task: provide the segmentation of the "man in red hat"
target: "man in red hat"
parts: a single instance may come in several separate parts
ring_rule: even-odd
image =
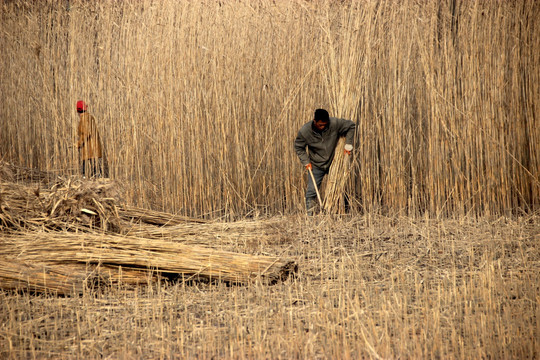
[[[90,177],[102,177],[103,175],[102,143],[96,124],[94,117],[87,112],[87,105],[84,101],[80,100],[77,103],[77,110],[80,118],[78,126],[78,138],[77,147],[79,151],[79,158],[81,162],[81,169],[83,176]]]

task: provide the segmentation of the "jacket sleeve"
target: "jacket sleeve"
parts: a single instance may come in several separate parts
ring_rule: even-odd
[[[301,132],[299,131],[297,136],[294,142],[294,147],[297,154],[301,162],[304,166],[310,163],[310,160],[308,155],[306,151],[306,148],[307,144],[305,139]]]
[[[338,119],[338,132],[340,136],[345,136],[346,138],[346,144],[351,144],[351,146],[354,142],[355,128],[356,126],[354,122],[350,120],[340,119]]]

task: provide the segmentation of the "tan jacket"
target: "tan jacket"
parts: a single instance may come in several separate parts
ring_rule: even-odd
[[[94,117],[86,112],[80,114],[80,119],[78,127],[78,138],[77,147],[79,150],[79,156],[80,160],[85,160],[97,158],[102,158],[102,145],[101,140]]]

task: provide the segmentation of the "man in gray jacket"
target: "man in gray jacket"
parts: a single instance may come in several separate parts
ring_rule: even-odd
[[[328,172],[334,156],[336,146],[338,141],[341,136],[346,136],[346,141],[345,150],[346,154],[350,155],[354,138],[355,123],[349,120],[331,117],[325,109],[316,109],[313,120],[303,125],[299,131],[294,143],[295,150],[301,162],[307,169],[312,171],[318,190],[324,177]],[[316,191],[311,177],[308,172],[307,180],[308,184],[305,196],[306,200],[306,208],[308,215],[312,215],[316,202]]]

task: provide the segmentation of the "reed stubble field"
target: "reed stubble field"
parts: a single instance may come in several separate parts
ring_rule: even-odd
[[[81,295],[60,297],[53,294],[41,294],[0,292],[0,355],[4,358],[113,358],[124,359],[145,358],[304,359],[413,358],[498,358],[533,359],[539,357],[540,281],[539,229],[537,216],[514,220],[503,217],[454,220],[395,218],[367,216],[344,218],[289,216],[232,223],[215,234],[228,238],[228,234],[240,230],[237,241],[219,241],[214,238],[212,244],[228,250],[250,254],[270,254],[293,258],[299,264],[298,276],[271,286],[256,282],[246,286],[228,286],[223,283],[165,281],[137,287],[117,285],[88,286]],[[271,238],[260,234],[274,234]]]
[[[539,3],[535,1],[361,1],[357,2],[247,1],[140,1],[106,2],[76,0],[43,2],[1,1],[0,160],[62,176],[78,173],[75,101],[85,99],[104,139],[112,179],[125,186],[127,203],[190,217],[241,221],[220,224],[207,238],[201,225],[197,240],[227,251],[292,258],[298,263],[298,276],[271,286],[257,282],[244,286],[200,282],[166,281],[135,287],[118,284],[87,285],[81,295],[61,296],[50,293],[0,291],[0,356],[10,358],[539,358],[540,275],[538,200],[540,196],[540,70]],[[303,215],[304,174],[291,145],[297,130],[319,106],[357,123],[357,134],[348,189],[352,213],[344,216],[317,216],[307,220]]]

